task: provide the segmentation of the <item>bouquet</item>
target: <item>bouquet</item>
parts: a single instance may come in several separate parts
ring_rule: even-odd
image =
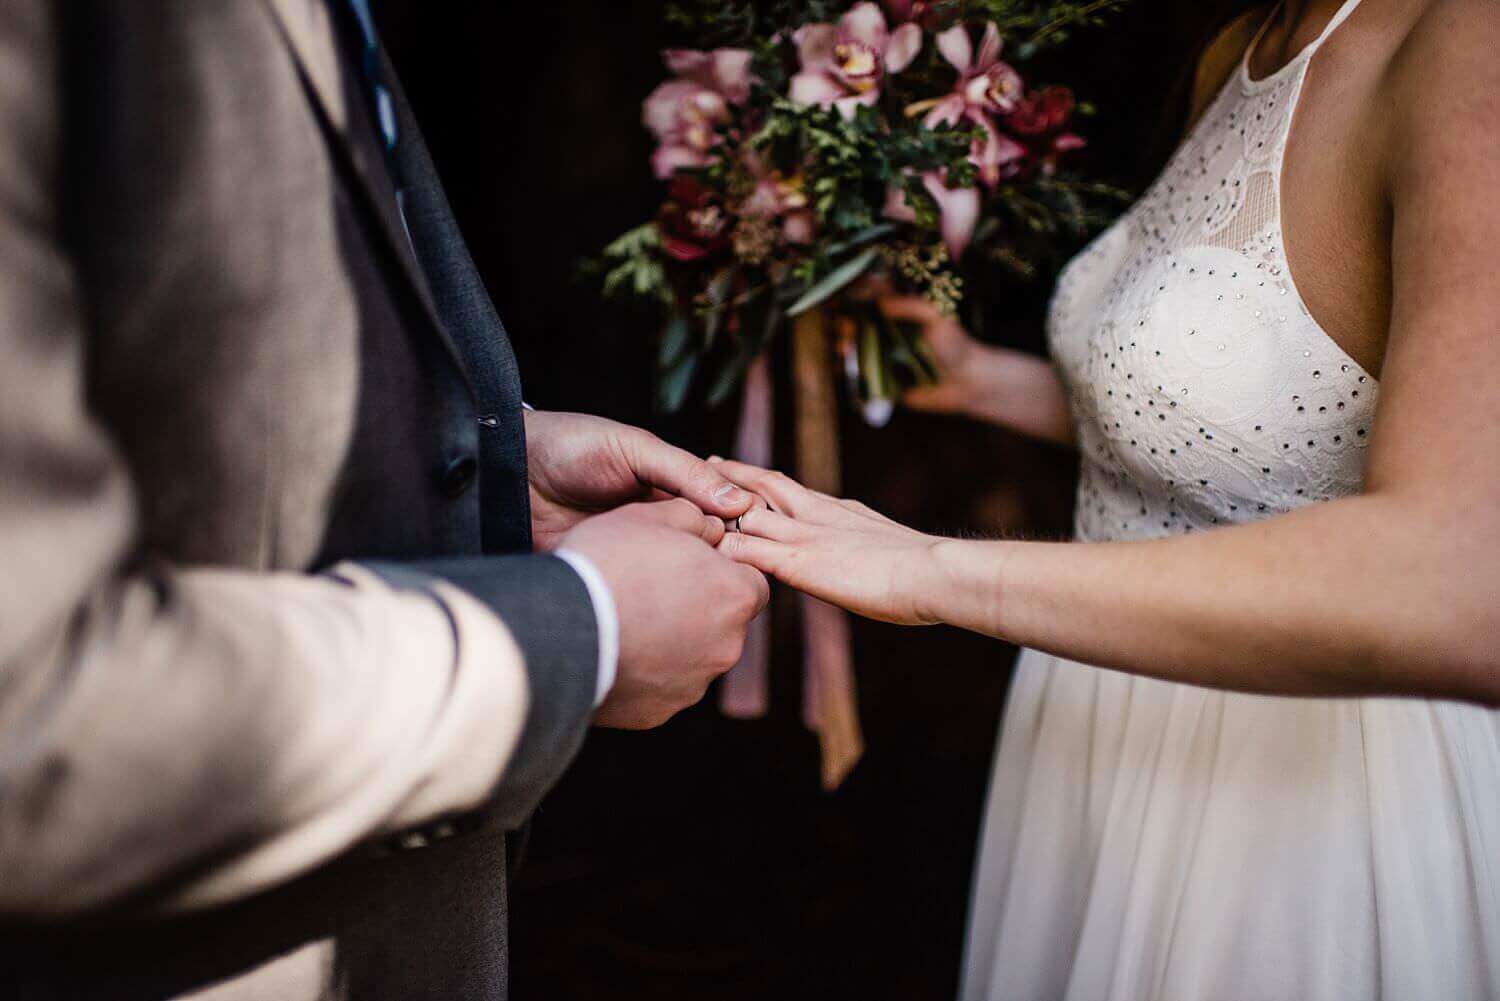
[[[881,424],[904,389],[934,380],[936,374],[916,330],[888,321],[873,304],[872,291],[887,288],[923,294],[945,311],[964,310],[964,289],[998,269],[1029,277],[1057,259],[1059,250],[1109,218],[1121,195],[1068,169],[1070,154],[1086,145],[1075,120],[1091,110],[1062,85],[1032,86],[1019,68],[1037,52],[1122,4],[1124,0],[886,0],[882,3],[829,0],[698,0],[669,8],[670,18],[704,46],[663,53],[671,78],[645,99],[644,122],[658,142],[651,164],[667,191],[656,218],[622,235],[603,251],[604,293],[645,302],[660,310],[658,404],[676,412],[696,391],[712,406],[728,398],[790,320],[817,310],[863,413]],[[964,320],[982,334],[977,310],[965,310]]]

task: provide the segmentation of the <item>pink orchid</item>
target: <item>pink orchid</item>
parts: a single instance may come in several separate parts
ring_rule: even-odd
[[[846,118],[852,118],[858,106],[876,104],[880,95],[880,87],[885,74],[897,74],[909,66],[919,52],[922,44],[922,29],[914,23],[903,24],[894,31],[889,31],[884,14],[874,2],[857,3],[837,24],[809,24],[798,30],[796,37],[802,70],[792,78],[789,97],[798,104],[837,108]]]
[[[730,106],[744,103],[749,97],[752,78],[750,70],[752,54],[746,50],[725,48],[707,52],[691,50],[667,50],[663,56],[668,68],[678,76],[660,85],[643,103],[644,124],[658,139],[659,145],[652,158],[653,168],[659,178],[667,178],[679,169],[708,166],[713,160],[712,151],[719,141],[718,129],[731,121]]]
[[[978,169],[982,182],[990,187],[1020,172],[1028,149],[995,129],[992,115],[1014,111],[1023,94],[1023,80],[1014,69],[999,59],[1003,43],[997,27],[991,21],[985,28],[976,57],[968,30],[960,24],[940,34],[937,39],[938,49],[959,74],[953,92],[933,103],[923,121],[929,128],[967,121],[980,127],[984,135],[973,144],[971,160]]]
[[[971,240],[982,210],[981,196],[977,188],[949,188],[943,175],[933,170],[922,175],[923,186],[937,204],[940,222],[940,232],[952,260],[956,262],[961,258]],[[892,186],[888,192],[884,215],[894,221],[911,223],[916,221],[916,211],[907,203],[904,190],[899,186]]]
[[[997,26],[992,22],[986,25],[977,55],[966,27],[957,25],[939,34],[936,41],[939,51],[959,74],[953,92],[937,101],[925,117],[924,122],[929,128],[944,124],[953,125],[965,118],[983,124],[989,115],[1013,111],[1022,96],[1024,85],[1019,73],[1000,59],[1003,43]]]
[[[981,182],[991,189],[1000,182],[1017,176],[1024,171],[1029,151],[1025,146],[996,129],[993,124],[987,120],[979,122],[984,136],[974,142],[969,160],[976,166]]]
[[[805,191],[803,178],[799,175],[788,177],[768,167],[752,150],[745,158],[746,168],[755,182],[751,195],[740,204],[738,212],[741,216],[781,222],[782,236],[790,244],[803,245],[811,243],[816,237],[816,220]]]

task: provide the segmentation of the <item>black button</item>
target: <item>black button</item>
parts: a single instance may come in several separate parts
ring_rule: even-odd
[[[439,485],[445,496],[455,500],[466,492],[474,483],[477,472],[477,462],[471,457],[462,457],[451,462],[440,476]]]

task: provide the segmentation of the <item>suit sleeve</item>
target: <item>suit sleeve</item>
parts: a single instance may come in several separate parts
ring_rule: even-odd
[[[583,742],[595,708],[598,684],[600,629],[587,585],[571,565],[555,556],[514,556],[477,560],[464,558],[436,560],[400,567],[381,565],[376,568],[390,580],[417,582],[425,574],[457,586],[481,601],[510,627],[523,653],[532,706],[519,741],[501,782],[487,806],[488,818],[512,830],[527,819],[570,764]]]
[[[246,896],[312,869],[369,837],[400,831],[486,804],[505,774],[528,719],[527,665],[514,635],[484,602],[435,577],[399,586],[353,564],[319,576],[151,565],[137,554],[134,485],[120,456],[85,404],[86,339],[73,270],[59,236],[56,183],[59,137],[55,5],[38,0],[0,3],[0,919],[25,921],[73,916],[116,904],[147,910],[192,908]]]

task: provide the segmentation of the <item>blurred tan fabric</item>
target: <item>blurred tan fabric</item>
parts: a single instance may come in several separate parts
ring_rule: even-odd
[[[341,262],[332,210],[337,195],[328,153],[273,12],[263,3],[205,2],[140,13],[197,106],[156,109],[178,120],[180,143],[160,160],[197,175],[99,179],[140,196],[139,218],[94,217],[58,197],[79,150],[64,148],[64,53],[65,3],[9,0],[0,5],[0,918],[25,920],[71,916],[129,899],[143,910],[170,910],[231,900],[288,881],[367,839],[478,806],[500,777],[526,719],[527,683],[517,644],[488,608],[452,588],[399,592],[356,565],[310,576],[352,433],[359,376],[359,301]],[[115,255],[74,256],[73,234],[97,226],[105,248],[112,229],[157,241],[148,249],[122,240]],[[311,1],[286,0],[305,45],[332,45]],[[98,123],[149,142],[149,124],[123,120]]]

